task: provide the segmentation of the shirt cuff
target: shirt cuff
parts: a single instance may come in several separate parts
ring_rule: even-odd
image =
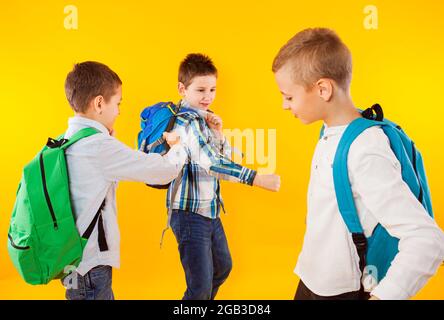
[[[168,160],[171,164],[178,166],[182,166],[185,164],[186,160],[188,157],[188,155],[183,144],[179,144],[173,145],[170,149],[167,154],[164,155],[164,158]]]
[[[240,180],[245,184],[252,186],[255,178],[257,174],[257,171],[251,169],[245,168],[244,169]]]
[[[382,300],[406,300],[410,298],[410,296],[401,288],[398,285],[386,278],[383,278],[377,287],[371,292],[371,296],[372,295]]]

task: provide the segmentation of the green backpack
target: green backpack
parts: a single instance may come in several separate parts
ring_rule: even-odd
[[[60,137],[56,140],[49,138],[47,144],[30,163],[25,166],[16,197],[8,234],[8,252],[15,267],[26,282],[30,284],[46,284],[53,279],[60,279],[66,276],[78,266],[82,258],[83,249],[97,222],[99,230],[99,242],[101,251],[107,251],[106,239],[104,237],[103,224],[101,212],[105,204],[104,200],[90,225],[81,237],[78,231],[71,204],[68,175],[65,152],[68,147],[81,139],[98,133],[98,129],[90,128],[84,128],[67,140]]]

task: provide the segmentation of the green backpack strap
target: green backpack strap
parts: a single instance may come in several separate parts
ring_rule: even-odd
[[[64,139],[64,135],[59,136],[57,139],[48,138],[48,141],[46,147],[53,148],[60,148],[63,150],[65,150],[73,144],[82,139],[87,137],[101,132],[101,131],[95,128],[88,127],[88,128],[81,129],[68,139]]]
[[[95,216],[85,232],[81,237],[88,240],[97,224],[98,230],[98,239],[99,247],[101,252],[108,251],[108,246],[105,234],[103,223],[102,212],[105,206],[105,199],[104,199]],[[61,143],[61,149],[65,150],[73,144],[82,139],[87,137],[102,132],[95,128],[89,127],[80,130],[73,135],[70,139],[59,139],[59,143]]]
[[[61,147],[62,149],[66,149],[73,144],[78,141],[82,139],[101,132],[101,131],[95,128],[89,127],[80,130],[74,134],[71,138],[66,140],[66,141]]]

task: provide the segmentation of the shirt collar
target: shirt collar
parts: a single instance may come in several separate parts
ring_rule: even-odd
[[[70,128],[74,127],[78,127],[82,128],[87,127],[91,127],[97,129],[103,133],[105,133],[109,135],[109,132],[107,128],[102,124],[97,121],[77,115],[68,119],[68,125]]]
[[[341,134],[344,132],[348,125],[333,126],[329,127],[325,122],[324,125],[324,136],[332,136]]]

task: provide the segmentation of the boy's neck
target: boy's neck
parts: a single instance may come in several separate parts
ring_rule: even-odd
[[[344,95],[335,98],[328,107],[328,109],[324,118],[324,122],[328,127],[341,126],[347,125],[357,118],[361,117],[360,113],[356,108],[350,96],[348,95]]]
[[[91,114],[87,113],[81,113],[75,112],[75,116],[87,119],[92,120],[99,123],[111,133],[111,132],[104,123],[101,122],[98,118]]]
[[[75,116],[77,117],[81,117],[87,119],[95,121],[100,123],[97,118],[87,113],[85,113],[75,112]]]

